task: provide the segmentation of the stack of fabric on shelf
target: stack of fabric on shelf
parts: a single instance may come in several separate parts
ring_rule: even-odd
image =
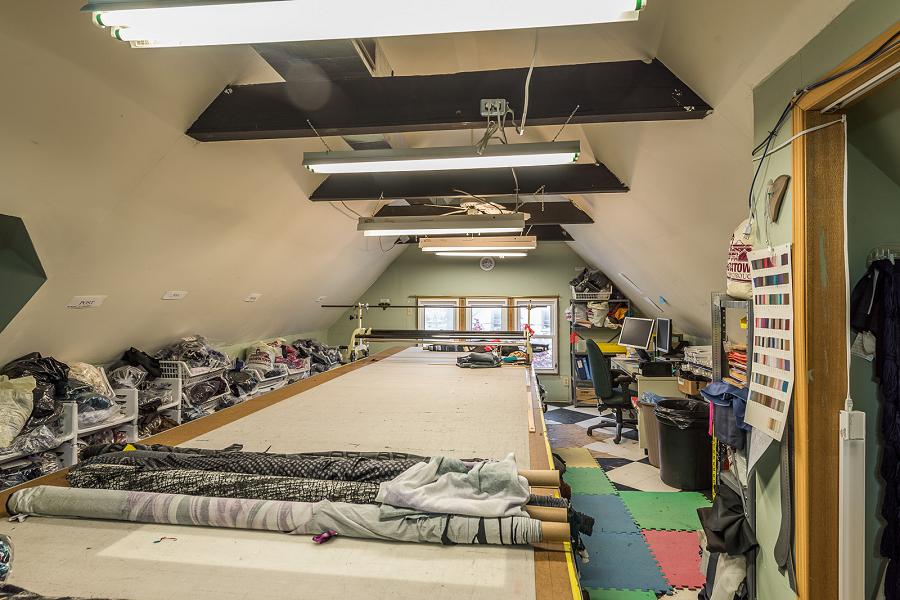
[[[712,345],[706,346],[690,346],[684,349],[684,361],[681,366],[682,370],[692,373],[701,377],[711,380],[713,363],[712,356]]]
[[[309,358],[311,362],[310,370],[310,374],[314,374],[324,372],[341,365],[341,358],[340,351],[336,348],[327,346],[315,340],[309,339],[298,339],[291,344],[301,358]]]
[[[41,486],[18,491],[9,499],[9,510],[15,514],[72,517],[272,530],[304,535],[332,531],[344,536],[415,542],[518,545],[569,539],[569,521],[579,517],[563,499],[532,496],[528,482],[556,472],[519,472],[513,454],[500,461],[461,460],[444,457],[425,457],[393,452],[334,452],[286,454],[242,452],[238,446],[221,450],[116,444],[87,448],[80,463],[67,474],[71,488]]]
[[[746,344],[729,344],[726,348],[727,352],[728,368],[728,375],[722,378],[723,380],[739,388],[745,388],[748,380],[747,367],[747,348]]]
[[[193,335],[181,339],[159,350],[153,357],[160,361],[178,361],[186,363],[191,370],[210,370],[227,367],[231,364],[230,357],[214,348],[203,336]]]

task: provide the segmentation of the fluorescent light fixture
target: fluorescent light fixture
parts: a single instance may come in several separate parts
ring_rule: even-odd
[[[384,236],[483,233],[521,233],[525,226],[526,215],[521,212],[511,214],[487,215],[468,215],[464,214],[430,217],[363,217],[358,220],[358,229],[367,237]]]
[[[426,252],[494,252],[534,250],[537,246],[537,236],[504,236],[499,237],[439,238],[424,238],[419,241],[419,248]]]
[[[580,151],[580,141],[557,142],[489,145],[479,154],[475,146],[408,149],[386,149],[304,153],[303,165],[312,172],[324,174],[345,173],[398,172],[517,167],[570,164],[577,161]]]
[[[102,27],[111,27],[113,36],[136,47],[169,47],[365,38],[564,26],[637,20],[648,0],[569,0],[563,9],[554,3],[543,0],[522,0],[501,20],[485,18],[484,3],[473,0],[411,2],[407,0],[347,0],[331,2],[311,2],[307,0],[204,0],[197,2],[162,0],[89,2],[81,10],[93,12],[93,22]]]
[[[523,252],[437,252],[436,256],[455,257],[523,257],[527,256],[527,253]]]

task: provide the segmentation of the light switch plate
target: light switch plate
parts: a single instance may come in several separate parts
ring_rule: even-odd
[[[163,300],[181,300],[188,295],[187,291],[180,290],[166,291],[162,297]]]
[[[74,296],[66,306],[69,308],[77,309],[94,308],[101,306],[108,296],[106,295],[86,295],[84,296]]]

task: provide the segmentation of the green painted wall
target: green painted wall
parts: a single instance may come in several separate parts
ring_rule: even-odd
[[[867,255],[873,247],[883,242],[900,243],[900,180],[895,176],[900,169],[900,80],[895,80],[848,110],[848,250],[851,282],[855,283],[865,273]],[[866,412],[866,600],[874,599],[885,563],[879,552],[880,536],[884,523],[880,516],[883,482],[879,474],[882,438],[880,431],[880,388],[873,380],[873,364],[861,358],[852,356],[851,373],[851,391],[855,409]]]
[[[416,303],[412,296],[560,296],[558,348],[563,349],[559,354],[559,376],[541,375],[540,379],[547,389],[549,401],[566,402],[569,398],[569,391],[563,384],[563,378],[570,374],[568,347],[568,325],[564,316],[570,295],[569,282],[586,264],[565,242],[544,242],[527,257],[498,259],[496,266],[491,272],[481,271],[477,258],[456,258],[432,256],[415,248],[407,248],[358,301],[377,304],[381,299],[388,299],[395,305]],[[364,325],[379,328],[416,329],[415,309],[395,309],[385,311],[370,310],[364,318]],[[355,324],[348,311],[338,319],[329,331],[328,339],[330,344],[347,344]],[[607,339],[616,334],[612,331],[608,331]],[[385,346],[373,345],[373,351]]]
[[[755,141],[762,141],[775,122],[794,91],[818,79],[895,22],[898,17],[896,3],[881,0],[856,0],[829,25],[767,79],[753,90]],[[762,600],[778,600],[795,598],[785,578],[778,570],[772,553],[780,524],[780,491],[778,465],[778,444],[773,444],[757,466],[757,535],[761,548],[758,562],[758,597]],[[782,174],[791,174],[791,153],[789,147],[772,156],[763,166],[754,191],[754,197],[760,200],[753,210],[757,223],[755,237],[758,243],[775,245],[791,241],[791,200],[789,191],[778,223],[770,223],[765,219],[764,204],[766,182]],[[791,136],[791,123],[789,117],[773,147]],[[867,576],[867,590],[871,588]]]

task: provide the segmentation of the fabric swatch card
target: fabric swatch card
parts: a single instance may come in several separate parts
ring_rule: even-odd
[[[750,265],[753,300],[753,331],[750,388],[745,420],[758,430],[780,442],[783,433],[791,400],[794,381],[794,349],[791,244],[751,251],[748,255]]]

